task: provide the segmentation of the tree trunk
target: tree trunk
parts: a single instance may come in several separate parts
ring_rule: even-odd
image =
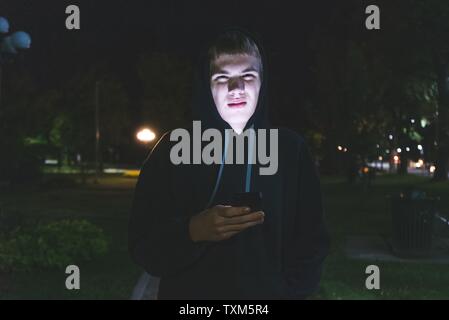
[[[400,162],[398,170],[398,174],[401,175],[405,175],[409,172],[407,171],[408,161],[408,157],[405,153],[405,151],[404,150],[400,157]]]
[[[439,63],[437,65],[438,87],[438,103],[437,126],[437,150],[436,169],[434,177],[434,180],[439,181],[444,181],[448,180],[449,143],[448,113],[449,103],[449,63],[445,60],[440,59]]]

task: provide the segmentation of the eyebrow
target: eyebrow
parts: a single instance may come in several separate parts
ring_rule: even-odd
[[[249,67],[245,69],[241,72],[243,73],[250,72],[257,72],[259,71],[255,68],[253,67]],[[219,69],[215,71],[214,70],[212,74],[228,74],[230,73],[223,69]]]

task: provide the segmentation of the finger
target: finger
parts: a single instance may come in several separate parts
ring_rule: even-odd
[[[236,224],[242,224],[248,222],[256,221],[260,221],[264,219],[264,212],[262,211],[256,211],[258,212],[254,212],[240,216],[228,218],[224,218],[223,224],[227,225]]]
[[[215,205],[215,206],[209,209],[210,210],[215,211],[220,213],[220,212],[224,211],[228,208],[231,208],[231,206],[227,205]]]
[[[208,210],[210,211],[208,212],[214,213],[216,216],[221,218],[222,219],[226,213],[226,210],[227,212],[228,208],[232,208],[231,206],[227,205],[216,205]]]
[[[223,234],[220,236],[220,240],[226,240],[239,233],[238,231],[230,231],[232,232],[227,232]]]
[[[232,206],[226,205],[217,205],[214,207],[221,208],[227,208]]]
[[[222,234],[229,232],[235,232],[235,231],[239,232],[244,230],[250,227],[263,223],[263,221],[252,221],[250,222],[243,223],[241,224],[227,225],[219,228],[219,232]]]
[[[224,217],[233,217],[242,215],[250,213],[250,208],[246,207],[223,207],[219,209],[219,214]]]

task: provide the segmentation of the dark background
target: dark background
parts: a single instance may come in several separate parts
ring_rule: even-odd
[[[49,1],[1,0],[0,14],[10,21],[10,33],[22,30],[32,35],[31,48],[12,56],[1,53],[0,138],[0,299],[128,299],[142,271],[129,257],[126,229],[139,167],[156,141],[145,144],[136,139],[136,132],[144,126],[154,130],[158,139],[165,131],[188,124],[190,117],[194,63],[205,41],[219,30],[231,26],[243,27],[261,37],[269,59],[269,106],[272,124],[291,128],[303,135],[311,149],[320,173],[324,209],[332,240],[331,252],[325,263],[317,299],[446,299],[449,277],[441,258],[447,259],[448,239],[449,80],[449,0],[243,1]],[[402,226],[415,227],[414,213],[419,214],[422,224],[434,221],[434,230],[425,233],[434,239],[432,251],[419,261],[399,259],[390,242]],[[81,268],[81,290],[67,290],[65,267],[74,263]],[[381,290],[367,290],[365,268],[374,262],[381,270]],[[81,30],[67,30],[65,9],[70,3],[80,7]],[[373,3],[380,8],[380,30],[367,30],[365,8]],[[96,153],[96,105],[99,111],[100,145]],[[397,195],[401,195],[405,207],[393,207]],[[402,224],[391,223],[399,214]],[[418,206],[423,198],[429,206]],[[427,220],[428,212],[435,216]]]
[[[391,3],[387,1],[316,1],[188,1],[78,1],[74,3],[66,1],[3,1],[0,5],[0,14],[10,19],[11,31],[24,30],[31,34],[33,46],[3,66],[2,110],[12,110],[7,132],[23,139],[40,137],[55,154],[69,162],[79,154],[87,161],[92,161],[95,136],[93,111],[95,100],[95,82],[100,80],[100,122],[102,159],[106,162],[139,165],[148,150],[134,139],[138,128],[148,125],[160,136],[164,131],[187,123],[191,106],[191,88],[194,63],[202,46],[209,37],[227,26],[238,26],[260,35],[269,57],[269,102],[271,118],[274,124],[292,128],[305,136],[322,165],[323,172],[332,173],[347,170],[336,163],[343,160],[337,149],[338,145],[347,146],[349,162],[374,160],[381,156],[393,158],[392,150],[410,145],[415,152],[400,154],[403,173],[409,159],[417,160],[416,144],[425,144],[425,158],[429,163],[439,161],[437,173],[442,170],[441,177],[446,179],[448,154],[445,102],[438,87],[447,72],[447,46],[444,39],[448,33],[447,6],[443,1],[433,0],[426,5],[414,0]],[[368,31],[365,27],[365,8],[370,4],[377,4],[381,9],[381,30]],[[65,29],[66,7],[70,4],[78,4],[81,14],[81,30]],[[421,141],[411,139],[410,119],[425,117],[430,123],[426,130],[420,130]],[[444,153],[438,149],[436,140],[444,141]],[[18,96],[23,100],[24,109],[20,112]],[[27,117],[33,118],[30,125],[23,125]],[[440,119],[435,115],[440,104]],[[393,141],[387,140],[390,133],[395,137]]]
[[[152,121],[143,117],[144,99],[144,87],[138,76],[139,56],[153,52],[159,52],[181,56],[190,63],[194,61],[202,45],[215,32],[227,26],[241,26],[260,35],[270,57],[270,96],[272,100],[271,112],[281,123],[293,118],[301,120],[302,104],[307,87],[307,80],[311,53],[307,45],[311,32],[319,24],[329,24],[330,15],[335,6],[331,1],[305,2],[299,5],[270,1],[245,2],[237,1],[220,2],[196,1],[79,1],[75,3],[64,1],[35,2],[31,1],[3,1],[0,6],[0,13],[9,19],[12,31],[25,30],[32,36],[32,48],[14,62],[20,66],[5,66],[4,82],[7,87],[9,76],[20,69],[29,74],[37,91],[60,89],[64,83],[68,83],[79,74],[86,73],[100,63],[106,63],[105,69],[117,76],[124,87],[129,101],[127,108],[131,116],[130,139],[134,137],[134,128]],[[65,7],[70,4],[78,4],[81,14],[81,29],[68,31],[65,27]],[[9,92],[5,88],[2,99],[7,99]],[[184,110],[190,111],[190,105],[183,105]],[[166,124],[161,132],[169,128],[171,124]],[[137,161],[134,155],[128,161]]]

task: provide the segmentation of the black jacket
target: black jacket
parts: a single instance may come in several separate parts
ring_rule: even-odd
[[[193,243],[189,236],[189,218],[204,210],[208,205],[227,204],[234,193],[245,191],[248,168],[247,164],[225,164],[215,197],[210,198],[216,182],[220,165],[173,165],[170,159],[170,148],[176,143],[170,141],[169,134],[164,135],[153,149],[143,166],[137,185],[129,225],[129,249],[134,260],[150,274],[160,277],[159,299],[288,299],[303,298],[314,292],[318,285],[324,260],[329,248],[329,237],[324,223],[320,185],[315,166],[305,142],[299,135],[290,130],[279,128],[279,160],[277,173],[273,175],[259,175],[259,163],[251,165],[250,190],[263,192],[264,224],[249,228],[226,241]],[[202,129],[216,128],[222,131],[230,127],[221,118],[216,110],[210,91],[208,76],[208,63],[205,58],[200,70],[193,115],[195,120],[201,120]],[[266,93],[267,79],[267,62],[262,48],[259,43],[265,71],[256,110],[246,126],[256,129],[271,128],[267,119]]]

